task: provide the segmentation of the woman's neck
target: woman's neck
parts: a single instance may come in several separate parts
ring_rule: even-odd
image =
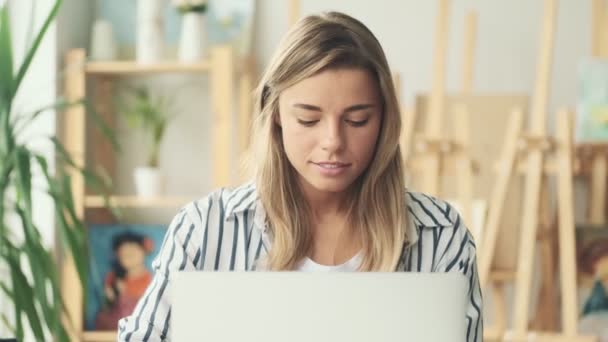
[[[359,252],[362,247],[360,238],[349,222],[347,210],[348,204],[348,191],[337,192],[319,191],[304,181],[300,184],[304,198],[307,202],[310,210],[311,218],[311,232],[313,240],[313,244],[310,258],[318,263],[328,265],[335,265],[340,264],[350,259]]]
[[[302,193],[311,211],[314,220],[320,221],[324,221],[329,218],[333,218],[345,215],[345,209],[347,206],[347,195],[346,191],[340,192],[319,191],[308,184],[301,184]]]
[[[310,258],[318,263],[326,265],[336,265],[341,264],[349,260],[361,250],[362,246],[360,238],[345,215],[336,214],[331,216],[329,214],[320,218],[313,218],[311,230],[313,240]]]

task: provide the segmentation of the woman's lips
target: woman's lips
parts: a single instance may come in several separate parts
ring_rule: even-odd
[[[340,162],[316,162],[312,164],[314,164],[317,166],[320,173],[325,176],[336,176],[341,174],[345,172],[351,165],[351,164]]]

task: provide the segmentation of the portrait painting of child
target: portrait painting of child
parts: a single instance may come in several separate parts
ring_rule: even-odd
[[[164,225],[94,225],[89,228],[90,266],[87,294],[86,326],[87,330],[115,330],[119,319],[124,316],[130,314],[152,280],[152,269],[151,262],[158,252],[166,229]]]

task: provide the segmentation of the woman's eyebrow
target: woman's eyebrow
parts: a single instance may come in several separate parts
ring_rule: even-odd
[[[344,112],[345,113],[362,110],[375,107],[375,105],[370,103],[371,104],[359,104],[351,106],[345,109]],[[322,110],[320,107],[308,104],[298,103],[297,103],[293,105],[293,107],[313,111],[322,112]]]
[[[322,110],[320,107],[312,105],[299,103],[297,103],[293,105],[293,107],[313,111],[322,112]]]

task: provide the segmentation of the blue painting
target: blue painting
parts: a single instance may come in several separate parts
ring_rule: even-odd
[[[577,125],[576,140],[579,142],[604,142],[608,141],[608,60],[591,59],[583,62],[580,67],[579,74],[579,91],[577,113]]]
[[[116,330],[119,319],[130,314],[152,280],[152,272],[151,263],[158,253],[167,229],[167,225],[90,225],[88,232],[88,238],[90,253],[89,273],[86,296],[86,309],[85,326],[86,330]]]
[[[251,54],[255,0],[211,0],[206,14],[206,24],[208,44],[212,45],[219,44],[232,44],[240,56]],[[132,53],[136,35],[135,29],[137,1],[111,0],[99,0],[97,7],[98,18],[107,20],[111,23],[115,37],[121,51],[125,54]],[[178,45],[180,31],[181,15],[167,0],[164,11],[165,42],[170,48]],[[132,56],[122,56],[130,58]]]

